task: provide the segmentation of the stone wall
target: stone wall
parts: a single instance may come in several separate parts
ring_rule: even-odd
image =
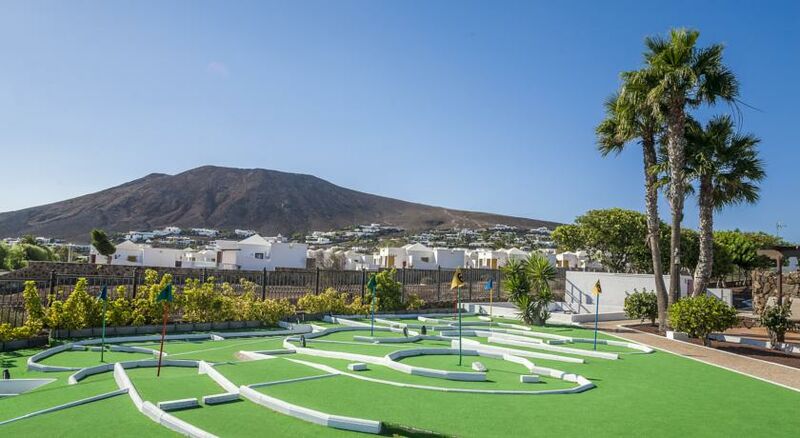
[[[777,297],[777,272],[765,270],[757,270],[752,273],[752,283],[753,309],[755,314],[760,314],[764,308],[769,297]],[[800,298],[800,271],[783,272],[783,294],[784,298],[791,297],[796,299]]]

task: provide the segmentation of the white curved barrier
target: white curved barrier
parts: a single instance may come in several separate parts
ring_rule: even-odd
[[[378,421],[329,414],[286,402],[282,400],[264,394],[246,386],[241,386],[239,389],[240,394],[245,398],[282,414],[291,416],[312,423],[328,427],[365,433],[379,434],[382,429],[382,424]]]

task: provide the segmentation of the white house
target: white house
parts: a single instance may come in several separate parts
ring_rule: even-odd
[[[434,250],[419,243],[404,245],[402,248],[405,252],[403,266],[408,268],[423,269],[436,269],[437,265]]]
[[[478,251],[477,264],[476,268],[492,269],[496,269],[505,265],[509,254],[503,250],[482,249]]]
[[[509,249],[500,250],[506,252],[507,256],[506,255],[506,260],[512,260],[523,261],[527,259],[530,255],[530,253],[521,250],[517,248],[513,248]]]
[[[399,269],[404,267],[403,263],[405,260],[406,253],[404,248],[392,247],[385,247],[379,249],[379,265],[383,268],[395,268]]]
[[[342,255],[344,258],[344,269],[349,270],[359,270],[363,269],[368,270],[376,270],[379,266],[375,257],[371,254],[365,254],[352,250],[342,251]]]
[[[602,264],[596,261],[592,261],[586,251],[578,251],[576,252],[565,252],[556,254],[556,266],[569,269],[602,269]]]
[[[220,267],[227,269],[256,270],[273,270],[277,268],[305,268],[308,247],[304,244],[284,242],[281,237],[268,239],[256,234],[238,242],[218,241],[219,250],[221,254]]]
[[[149,245],[125,241],[116,246],[116,251],[111,257],[111,264],[117,265],[164,267],[207,268],[254,270],[284,268],[305,268],[307,247],[303,244],[287,243],[280,237],[265,239],[257,234],[241,241],[217,240],[212,248],[197,251],[193,249],[155,248]],[[90,250],[90,262],[100,264],[108,264],[108,258],[100,255],[93,246]]]

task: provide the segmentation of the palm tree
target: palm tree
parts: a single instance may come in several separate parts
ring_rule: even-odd
[[[613,153],[619,154],[630,141],[637,140],[642,148],[645,183],[645,200],[648,232],[646,238],[652,257],[652,268],[654,276],[658,311],[659,327],[661,331],[666,330],[666,318],[667,292],[663,277],[663,270],[660,245],[660,220],[658,210],[658,193],[657,176],[653,170],[657,163],[656,143],[658,138],[663,132],[663,125],[646,101],[646,92],[653,86],[652,82],[641,87],[625,82],[620,92],[609,97],[605,104],[605,119],[597,126],[598,148],[603,157]],[[624,78],[636,73],[628,72],[622,74]]]
[[[695,122],[688,125],[686,134],[687,138],[687,166],[690,170],[690,176],[698,181],[699,229],[699,258],[694,274],[694,284],[692,294],[697,295],[705,291],[712,273],[713,259],[713,212],[732,204],[757,202],[759,195],[759,188],[757,184],[765,175],[762,161],[758,157],[757,146],[760,140],[752,134],[741,134],[735,131],[731,116],[716,116],[708,122],[704,128]]]
[[[682,220],[686,185],[684,172],[686,143],[685,130],[687,118],[687,108],[695,108],[704,104],[713,105],[719,100],[734,104],[738,93],[738,83],[734,75],[722,62],[723,45],[716,44],[701,49],[696,46],[699,32],[684,29],[672,29],[667,39],[660,37],[650,37],[645,40],[647,50],[645,54],[646,68],[629,76],[628,80],[638,87],[646,87],[651,84],[646,99],[653,112],[662,116],[666,122],[666,133],[670,186],[668,195],[671,213],[670,262],[670,284],[668,297],[670,305],[677,300],[679,292],[680,263],[680,228]]]

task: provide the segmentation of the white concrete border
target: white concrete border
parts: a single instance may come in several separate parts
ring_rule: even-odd
[[[282,414],[287,415],[309,422],[323,426],[352,431],[366,433],[379,434],[382,429],[381,422],[377,421],[329,414],[286,402],[282,400],[264,394],[246,386],[240,386],[240,393],[244,398]]]

